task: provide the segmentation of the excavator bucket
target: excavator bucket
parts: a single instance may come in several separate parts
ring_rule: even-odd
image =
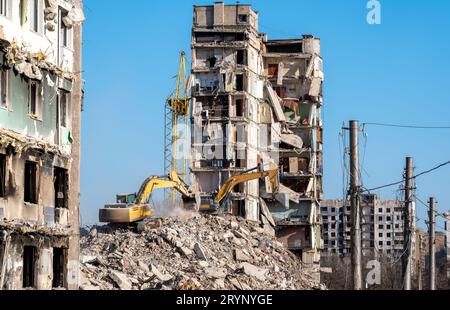
[[[200,207],[200,197],[198,194],[193,197],[183,196],[182,195],[183,207],[184,209],[192,211],[198,211]]]

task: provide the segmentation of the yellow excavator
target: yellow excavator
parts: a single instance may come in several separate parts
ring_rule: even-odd
[[[137,194],[131,194],[117,195],[117,203],[107,205],[103,208],[99,210],[99,221],[103,223],[118,224],[127,224],[140,222],[153,216],[153,212],[149,203],[150,196],[154,190],[172,188],[178,191],[181,195],[183,203],[183,208],[189,210],[197,210],[201,212],[209,212],[218,210],[231,194],[233,188],[237,185],[245,182],[268,177],[272,193],[275,194],[278,189],[278,168],[263,171],[261,165],[242,174],[233,176],[227,180],[215,194],[213,194],[214,199],[208,199],[207,203],[200,202],[200,197],[195,193],[190,190],[188,185],[173,171],[166,177],[160,177],[154,176],[145,180]]]
[[[272,194],[275,194],[278,190],[278,176],[279,168],[272,169],[265,171],[262,170],[262,165],[255,168],[247,171],[242,174],[237,175],[233,176],[226,181],[224,183],[214,196],[212,200],[207,203],[202,202],[199,207],[199,211],[214,211],[220,208],[223,202],[227,200],[231,194],[234,187],[239,184],[250,181],[264,178],[268,176]]]
[[[188,186],[179,177],[175,171],[171,171],[167,177],[163,177],[153,176],[145,180],[141,186],[139,192],[136,194],[131,194],[117,195],[117,202],[114,204],[109,204],[99,210],[99,221],[103,223],[112,223],[122,224],[135,223],[153,217],[153,211],[148,202],[153,191],[157,189],[167,189],[172,188],[178,191],[181,195],[184,208],[191,209],[198,209],[197,206],[195,194],[190,191]]]

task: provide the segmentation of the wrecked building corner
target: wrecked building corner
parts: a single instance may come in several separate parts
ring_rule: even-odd
[[[80,117],[83,98],[81,68],[81,38],[83,17],[81,0],[28,1],[26,6],[19,0],[4,0],[4,14],[0,15],[0,206],[0,289],[50,289],[54,288],[79,289],[79,178],[80,156]]]
[[[306,35],[298,39],[269,40],[267,35],[258,32],[258,14],[248,4],[226,5],[218,1],[214,5],[194,6],[194,22],[192,32],[192,114],[191,181],[197,185],[206,199],[228,178],[260,165],[266,167],[275,165],[280,167],[280,191],[275,200],[266,190],[265,182],[256,180],[240,185],[234,189],[227,207],[230,213],[251,220],[258,221],[263,210],[269,209],[275,223],[278,237],[288,248],[298,253],[304,262],[315,263],[320,260],[321,231],[320,202],[322,198],[322,159],[323,127],[321,118],[323,70],[319,39]],[[263,205],[259,197],[264,197]]]

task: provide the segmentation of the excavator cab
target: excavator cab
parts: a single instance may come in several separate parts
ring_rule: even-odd
[[[129,194],[120,194],[116,195],[116,202],[119,204],[131,204],[136,200],[137,196],[137,194],[136,193],[133,193]]]
[[[152,217],[153,213],[151,206],[149,204],[149,200],[153,191],[159,189],[174,189],[180,193],[183,201],[184,208],[194,210],[198,210],[197,205],[199,200],[196,195],[190,191],[187,184],[181,179],[174,170],[166,176],[153,176],[146,179],[141,186],[138,193],[126,194],[117,195],[116,204],[108,204],[99,210],[99,221],[105,223],[116,223],[121,224],[134,223],[142,221]]]

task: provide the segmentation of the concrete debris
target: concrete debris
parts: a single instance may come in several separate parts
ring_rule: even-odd
[[[26,45],[19,46],[16,41],[12,41],[9,45],[4,48],[6,63],[13,68],[20,74],[22,74],[31,79],[38,80],[42,80],[43,77],[42,70],[46,70],[55,74],[62,78],[66,78],[73,81],[74,76],[72,73],[66,72],[54,64],[47,61],[47,54],[42,51],[35,53],[28,52]],[[49,31],[54,26],[50,26],[50,29],[47,27]]]
[[[132,284],[131,282],[126,275],[120,272],[112,270],[109,275],[109,276],[114,282],[121,290],[131,290],[132,286]]]
[[[265,279],[265,273],[268,271],[262,268],[259,268],[256,266],[246,262],[243,262],[240,267],[242,270],[242,272],[252,277],[254,277],[261,281],[264,281]]]
[[[207,259],[205,252],[202,247],[199,243],[195,243],[194,247],[194,251],[197,256],[200,260],[206,261]]]
[[[293,134],[281,134],[281,141],[293,147],[298,149],[302,149],[304,145],[302,140],[301,137]]]
[[[267,233],[258,223],[240,220],[228,215],[201,215],[193,213],[191,217],[162,219],[162,227],[144,229],[140,234],[127,230],[111,230],[108,226],[94,227],[95,233],[84,234],[81,240],[81,269],[82,289],[96,289],[100,290],[115,289],[151,290],[156,289],[183,289],[187,290],[210,289],[256,290],[265,289],[279,289],[281,282],[286,289],[324,289],[317,280],[317,270],[302,264],[300,259],[288,250],[272,236]]]

